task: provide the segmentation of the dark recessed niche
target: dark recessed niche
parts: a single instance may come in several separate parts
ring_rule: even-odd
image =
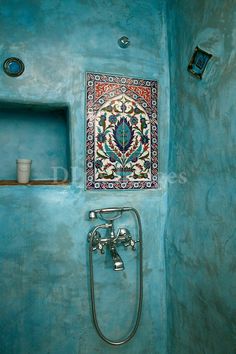
[[[212,56],[212,54],[210,54],[204,51],[198,47],[196,47],[189,63],[188,67],[188,71],[197,78],[200,79],[202,79],[202,77],[208,62]]]
[[[69,136],[69,116],[68,107],[64,106],[34,105],[7,103],[0,103],[0,142],[1,146],[0,163],[1,167],[0,172],[0,186],[5,185],[17,185],[16,178],[16,159],[21,158],[32,159],[30,183],[27,185],[35,185],[39,184],[44,185],[63,185],[70,182],[70,159]]]

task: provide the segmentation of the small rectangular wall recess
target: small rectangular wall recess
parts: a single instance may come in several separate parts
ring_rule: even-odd
[[[0,138],[1,150],[0,161],[1,165],[0,176],[0,185],[16,185],[16,159],[31,159],[32,163],[30,179],[29,185],[39,185],[44,184],[53,185],[60,184],[65,181],[69,182],[70,160],[68,109],[67,106],[59,107],[41,104],[39,105],[8,102],[0,102]]]
[[[197,78],[202,80],[202,76],[204,72],[208,62],[212,56],[213,55],[206,52],[198,47],[196,47],[189,63],[188,67],[188,71]]]

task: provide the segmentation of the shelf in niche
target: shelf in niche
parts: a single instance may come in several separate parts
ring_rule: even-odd
[[[19,183],[15,180],[0,180],[0,187],[3,186],[44,186],[42,185],[49,186],[62,186],[69,185],[70,181],[50,181],[40,180],[30,181],[27,183]]]
[[[50,186],[57,185],[69,185],[71,177],[69,173],[71,161],[70,156],[69,131],[69,112],[68,107],[64,104],[32,104],[9,102],[0,102],[0,144],[1,148],[0,161],[1,168],[0,173],[0,186],[12,186],[25,185],[29,186],[40,185],[46,185]],[[16,180],[16,159],[23,158],[32,159],[31,176],[31,181],[27,184],[19,184]],[[54,175],[55,167],[58,174]]]

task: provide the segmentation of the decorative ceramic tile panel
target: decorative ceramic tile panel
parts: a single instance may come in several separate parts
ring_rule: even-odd
[[[157,81],[137,79],[112,75],[91,73],[87,73],[87,127],[86,144],[87,148],[86,163],[86,185],[87,189],[152,189],[158,187],[158,145],[157,104],[158,90]]]

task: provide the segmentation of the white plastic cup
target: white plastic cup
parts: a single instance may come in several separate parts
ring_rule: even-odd
[[[20,183],[28,183],[29,181],[30,176],[30,172],[32,160],[24,159],[18,159],[16,160],[17,170],[17,182]]]

